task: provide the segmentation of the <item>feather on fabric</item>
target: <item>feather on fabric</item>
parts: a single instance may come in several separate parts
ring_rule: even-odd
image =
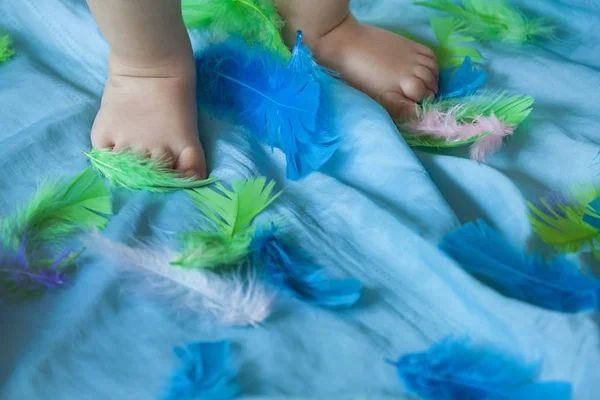
[[[250,47],[237,39],[233,38],[221,44],[212,46],[197,57],[198,89],[198,100],[201,105],[219,115],[229,115],[239,124],[247,128],[258,140],[266,143],[271,147],[279,147],[285,154],[287,162],[286,176],[291,179],[299,179],[322,166],[337,149],[339,138],[327,125],[331,114],[329,101],[327,79],[318,79],[323,70],[315,63],[307,61],[308,50],[299,51],[300,42],[288,64],[271,53],[259,47]]]
[[[545,18],[528,18],[517,9],[511,7],[503,0],[462,0],[462,6],[451,0],[425,0],[415,2],[415,4],[448,13],[463,25],[465,33],[474,37],[481,41],[500,41],[513,44],[520,44],[533,41],[537,38],[553,38],[556,28],[550,24],[549,20]]]
[[[600,198],[600,191],[593,187],[581,189],[575,189],[567,196],[558,197],[554,195],[539,199],[538,204],[528,203],[530,211],[529,218],[536,233],[544,242],[553,246],[561,251],[570,252],[577,252],[584,244],[589,244],[596,257],[600,259],[600,253],[596,250],[595,243],[600,232],[593,226],[588,223],[589,218],[583,220],[588,210],[588,204],[596,199]]]
[[[584,213],[583,221],[589,225],[593,227],[600,233],[600,197],[589,203],[588,207],[585,214]]]
[[[180,367],[176,370],[171,378],[166,395],[161,398],[164,400],[229,400],[234,398],[240,390],[235,381],[236,373],[231,366],[231,356],[230,343],[226,341],[219,342],[204,342],[188,343],[185,348],[177,347],[173,350],[181,363]]]
[[[439,83],[439,91],[437,96],[440,98],[456,98],[474,94],[480,87],[484,85],[487,79],[487,73],[481,69],[473,66],[471,59],[468,55],[459,68],[445,68],[440,72]]]
[[[571,385],[566,382],[535,382],[538,374],[537,365],[527,364],[495,348],[471,345],[467,339],[460,340],[448,338],[432,346],[428,351],[403,355],[395,364],[399,377],[410,393],[429,400],[529,400],[533,399],[556,400],[571,400]]]
[[[245,273],[238,272],[223,276],[201,270],[188,270],[172,266],[170,262],[174,256],[170,251],[154,251],[148,248],[133,248],[106,239],[97,234],[86,237],[85,242],[90,249],[137,274],[150,279],[140,280],[147,285],[139,289],[167,298],[171,301],[177,300],[177,306],[193,312],[210,312],[222,324],[239,326],[256,325],[268,317],[276,294],[258,281],[256,274],[252,270]]]
[[[466,224],[444,237],[439,246],[466,270],[485,279],[505,295],[545,308],[562,312],[577,312],[597,309],[600,305],[600,280],[592,276],[584,276],[575,265],[560,257],[552,258],[546,261],[539,255],[529,256],[513,248],[501,235],[480,220],[475,223]]]
[[[351,306],[357,302],[360,297],[361,283],[355,279],[333,280],[329,278],[317,267],[312,265],[308,256],[281,237],[282,233],[271,223],[270,227],[260,229],[255,236],[252,245],[252,263],[257,266],[263,266],[270,282],[277,286],[285,289],[296,297],[309,303],[321,306],[334,308]]]
[[[12,42],[13,44],[12,38],[8,35],[2,35],[0,31],[0,64],[7,61],[11,58],[16,54],[12,47]]]
[[[252,220],[278,198],[281,192],[273,194],[275,181],[267,182],[266,178],[258,177],[253,179],[233,181],[231,190],[226,189],[220,182],[215,186],[215,190],[205,189],[189,191],[193,202],[212,226],[212,230],[208,231],[201,230],[189,232],[179,236],[183,245],[182,253],[173,264],[191,268],[213,268],[219,266],[237,264],[248,254],[252,235],[254,231],[251,226]]]
[[[163,193],[171,190],[202,187],[214,183],[217,179],[213,177],[203,180],[196,180],[192,178],[182,177],[179,172],[169,167],[167,161],[154,160],[130,150],[115,151],[94,149],[89,152],[83,152],[89,159],[92,166],[98,173],[107,178],[113,186],[126,188],[132,190],[147,190],[152,192]]]
[[[274,7],[272,0],[182,0],[182,13],[187,29],[211,29],[218,32],[240,36],[251,45],[259,45],[272,52],[285,60],[290,59],[290,52],[280,35],[280,31],[284,23]]]

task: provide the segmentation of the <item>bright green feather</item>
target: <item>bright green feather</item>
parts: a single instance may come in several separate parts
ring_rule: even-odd
[[[508,124],[513,125],[515,129],[525,120],[532,110],[534,100],[531,96],[515,95],[509,95],[505,92],[483,92],[474,96],[463,98],[454,98],[435,101],[425,100],[420,107],[419,114],[425,114],[433,110],[438,110],[444,112],[454,109],[458,123],[472,123],[482,116],[487,117],[494,115]],[[408,145],[414,147],[431,147],[442,148],[457,147],[470,144],[487,135],[476,136],[465,140],[457,140],[449,141],[445,138],[433,137],[421,134],[406,132],[400,123],[399,127]]]
[[[167,192],[172,190],[196,188],[208,185],[215,182],[217,178],[211,177],[205,180],[198,180],[182,177],[180,173],[168,167],[166,161],[154,160],[128,150],[116,152],[105,150],[94,149],[89,152],[84,152],[89,159],[94,169],[107,178],[113,186],[136,190],[146,190],[159,193]]]
[[[181,236],[183,247],[182,255],[172,264],[186,267],[201,268],[211,268],[222,265],[230,265],[240,261],[248,253],[252,235],[254,230],[251,224],[255,217],[271,204],[281,193],[273,193],[275,181],[268,182],[263,176],[246,180],[234,181],[231,190],[226,189],[222,184],[217,183],[214,190],[208,188],[187,191],[192,197],[192,201],[214,227],[214,231],[209,232],[199,231],[187,233]]]
[[[185,24],[188,28],[203,29],[210,29],[217,32],[242,36],[247,41],[252,44],[258,44],[277,53],[285,59],[289,58],[291,54],[280,34],[283,21],[276,11],[272,0],[182,0],[182,12]]]
[[[550,24],[546,18],[527,18],[518,10],[506,4],[505,0],[462,0],[462,6],[451,0],[424,0],[415,2],[415,4],[448,13],[462,25],[465,33],[483,41],[500,41],[517,44],[533,41],[537,37],[554,38],[556,28]]]
[[[4,62],[11,58],[15,55],[15,52],[12,48],[12,38],[8,35],[0,35],[0,63]]]
[[[4,245],[18,247],[18,242],[22,237],[28,240],[27,247],[32,248],[43,242],[52,242],[83,229],[103,228],[108,222],[107,215],[112,215],[112,199],[109,191],[103,183],[90,168],[70,180],[65,179],[50,183],[46,182],[41,185],[28,203],[3,220],[0,230]]]
[[[599,233],[595,228],[583,221],[583,217],[588,209],[588,204],[600,196],[600,190],[593,188],[580,189],[573,192],[569,199],[568,204],[552,204],[544,198],[539,201],[545,210],[541,210],[532,203],[528,203],[530,210],[529,218],[532,224],[534,230],[544,242],[553,246],[561,251],[572,252],[577,252],[585,243],[590,244],[591,248],[595,252],[594,240],[598,238]]]

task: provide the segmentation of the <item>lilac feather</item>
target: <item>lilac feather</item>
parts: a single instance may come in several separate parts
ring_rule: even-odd
[[[308,255],[283,238],[275,226],[271,224],[269,228],[260,228],[254,238],[252,246],[252,259],[254,264],[264,266],[269,281],[275,285],[285,289],[296,297],[308,303],[330,308],[349,307],[356,303],[360,297],[361,283],[355,279],[331,280],[319,268],[312,264]]]
[[[167,392],[161,399],[166,400],[229,400],[234,398],[240,390],[234,380],[235,373],[230,364],[230,343],[225,341],[218,342],[200,342],[187,344],[185,348],[176,347],[174,351],[180,362],[181,366],[176,370],[171,378]]]
[[[285,153],[287,162],[287,178],[299,179],[320,168],[332,155],[339,145],[339,138],[329,125],[331,102],[328,94],[331,78],[314,60],[309,50],[302,45],[302,36],[299,31],[298,39],[289,63],[260,46],[251,47],[240,39],[232,38],[221,44],[212,46],[197,56],[196,61],[198,79],[197,94],[199,103],[218,115],[227,115],[246,128],[259,140],[272,147],[278,147]]]

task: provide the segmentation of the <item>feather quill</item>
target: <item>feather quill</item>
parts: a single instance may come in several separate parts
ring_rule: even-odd
[[[273,193],[275,181],[268,182],[263,176],[244,180],[232,181],[232,189],[228,190],[220,183],[215,184],[214,190],[206,188],[188,191],[194,204],[212,226],[212,231],[195,231],[184,234],[180,236],[183,246],[183,252],[172,264],[190,268],[211,268],[239,263],[250,251],[251,238],[254,231],[251,225],[253,219],[271,204],[281,193]]]
[[[554,38],[556,29],[547,18],[528,18],[516,8],[511,7],[503,0],[462,0],[462,6],[451,0],[425,0],[415,2],[415,4],[448,13],[462,25],[465,33],[474,37],[481,41],[500,41],[512,44],[521,44],[533,41],[538,38]]]
[[[561,312],[572,313],[597,309],[600,305],[599,301],[600,291],[600,280],[592,276],[584,276],[577,267],[562,257],[557,257],[546,260],[536,254],[529,256],[512,247],[500,234],[492,229],[484,222],[480,220],[475,223],[466,224],[444,237],[439,246],[466,270],[485,279],[505,295],[542,307]]]
[[[333,280],[327,277],[319,268],[312,264],[309,256],[282,237],[282,233],[272,224],[267,228],[259,229],[253,240],[252,249],[252,264],[263,267],[270,282],[278,287],[285,289],[296,297],[308,303],[331,308],[349,307],[356,303],[360,297],[361,283],[355,279]]]
[[[276,54],[285,60],[290,59],[290,52],[280,35],[280,31],[284,23],[274,7],[272,0],[182,0],[182,13],[187,29],[207,29],[232,35],[240,36],[251,45],[259,45]]]
[[[391,363],[397,367],[398,376],[409,392],[425,399],[436,400],[519,400],[541,399],[548,400],[571,400],[571,384],[558,381],[536,383],[538,372],[538,366],[525,363],[495,348],[471,345],[467,339],[461,340],[447,338],[432,346],[428,351],[403,355],[398,361]]]
[[[103,149],[94,149],[89,152],[83,152],[89,159],[92,166],[98,173],[107,178],[113,186],[126,188],[132,190],[145,190],[158,193],[163,193],[171,190],[197,188],[213,183],[217,180],[214,176],[204,180],[196,180],[192,178],[182,177],[179,173],[168,166],[168,161],[154,160],[130,150],[114,151]]]
[[[234,37],[221,44],[211,46],[197,57],[198,89],[198,102],[216,114],[231,116],[237,123],[245,127],[260,141],[267,143],[271,148],[278,147],[284,152],[287,162],[286,176],[291,179],[299,179],[322,166],[331,156],[338,147],[339,138],[328,126],[331,105],[328,93],[330,79],[321,79],[325,71],[316,64],[312,58],[308,59],[310,53],[301,43],[301,34],[298,34],[298,41],[289,64],[262,48],[248,46]]]
[[[181,365],[173,374],[170,380],[166,394],[161,398],[165,400],[229,400],[234,398],[239,391],[239,387],[235,380],[236,372],[231,365],[231,354],[230,343],[225,341],[217,342],[199,342],[186,344],[185,348],[175,346],[174,351]]]
[[[460,67],[456,68],[445,68],[440,72],[439,83],[439,91],[437,96],[440,98],[456,98],[474,94],[480,87],[484,85],[487,79],[487,73],[481,69],[473,66],[471,59],[468,55],[464,60]]]
[[[548,196],[539,200],[538,204],[528,203],[530,211],[529,218],[536,233],[544,242],[553,246],[561,251],[570,252],[576,252],[585,244],[589,244],[596,257],[600,259],[600,255],[594,244],[598,239],[599,231],[587,222],[589,218],[584,220],[584,216],[589,212],[588,204],[600,197],[600,192],[594,187],[581,189],[574,190],[567,196]]]
[[[256,325],[266,319],[270,313],[275,294],[259,281],[253,270],[245,273],[239,271],[224,276],[201,270],[188,270],[172,266],[170,262],[174,256],[170,251],[154,251],[149,248],[133,248],[114,242],[95,234],[85,238],[85,242],[90,249],[135,273],[147,276],[146,285],[143,289],[155,295],[167,297],[172,301],[177,297],[177,305],[194,312],[210,312],[222,324],[235,326]]]
[[[2,35],[0,32],[0,64],[7,61],[11,58],[16,54],[12,47],[12,42],[13,44],[12,38],[8,35]]]

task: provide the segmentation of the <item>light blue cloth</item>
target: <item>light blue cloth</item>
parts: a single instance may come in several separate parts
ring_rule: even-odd
[[[531,234],[525,203],[547,189],[564,190],[574,183],[598,180],[593,159],[600,146],[600,0],[521,1],[524,7],[555,19],[563,28],[562,41],[519,47],[499,45],[481,46],[492,86],[534,96],[538,104],[530,118],[487,165],[468,160],[466,148],[435,153],[408,149],[383,109],[363,94],[339,84],[334,118],[344,140],[340,149],[323,169],[298,183],[285,182],[282,155],[248,143],[239,128],[203,117],[200,126],[213,173],[225,181],[258,173],[277,179],[287,193],[279,208],[299,233],[308,235],[304,245],[319,256],[330,272],[361,279],[367,287],[360,305],[348,310],[323,310],[293,300],[283,301],[275,314],[260,328],[218,329],[201,318],[174,312],[158,299],[125,291],[120,276],[102,260],[83,261],[74,288],[57,291],[26,305],[1,305],[0,398],[9,400],[156,399],[176,364],[171,348],[191,340],[232,339],[243,394],[249,398],[360,399],[398,398],[403,392],[392,367],[383,360],[423,349],[447,335],[468,335],[477,340],[488,340],[529,360],[542,359],[541,378],[573,381],[576,400],[598,399],[600,395],[600,348],[597,325],[590,315],[560,315],[502,297],[470,277],[435,248],[440,237],[460,223],[483,217],[522,247]],[[90,147],[89,134],[103,88],[107,48],[82,0],[5,0],[0,2],[0,25],[15,38],[16,58],[0,67],[0,208],[8,211],[27,198],[42,178],[76,173],[87,165],[81,151]],[[151,196],[141,193],[119,194],[116,201],[117,214],[106,231],[113,239],[126,240],[130,236],[169,235],[187,221],[179,210],[185,203],[185,195]],[[364,22],[431,35],[426,24],[431,11],[397,0],[362,0],[352,5]]]

